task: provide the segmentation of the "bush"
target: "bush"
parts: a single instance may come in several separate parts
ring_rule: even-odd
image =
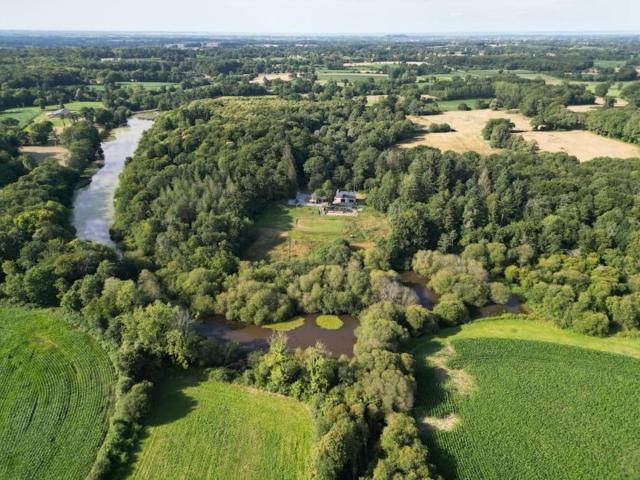
[[[469,316],[469,313],[462,300],[458,296],[448,294],[442,296],[438,304],[434,307],[433,312],[436,315],[447,324],[451,325],[455,325],[463,323],[467,321]]]
[[[577,331],[584,334],[594,336],[605,336],[609,330],[609,319],[605,314],[593,312],[585,312],[573,320],[573,328]]]
[[[492,282],[489,284],[490,292],[490,297],[493,302],[502,305],[507,304],[511,296],[511,292],[509,288],[505,285],[501,283],[497,282]]]
[[[418,336],[425,333],[434,333],[438,330],[437,317],[431,312],[425,308],[419,305],[412,305],[407,307],[405,316],[406,322],[409,325],[412,336]]]
[[[442,133],[451,132],[452,130],[449,124],[445,123],[437,124],[439,123],[433,123],[429,126],[428,131],[430,133]]]

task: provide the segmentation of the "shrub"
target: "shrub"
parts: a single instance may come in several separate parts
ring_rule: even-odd
[[[511,292],[509,288],[505,285],[501,283],[497,282],[492,282],[489,284],[490,292],[490,298],[494,303],[503,305],[507,303],[511,296]]]
[[[469,313],[462,300],[454,295],[449,294],[441,296],[440,300],[433,310],[433,313],[443,320],[446,324],[455,325],[466,322],[469,316]]]
[[[425,308],[419,305],[412,305],[407,307],[405,317],[406,322],[409,326],[413,336],[418,336],[425,333],[434,333],[438,330],[437,317],[431,312]]]
[[[609,319],[605,314],[593,312],[585,312],[573,320],[573,328],[579,332],[587,335],[598,336],[605,336],[609,330]]]

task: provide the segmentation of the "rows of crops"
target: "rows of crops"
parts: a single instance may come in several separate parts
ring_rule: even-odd
[[[435,368],[423,360],[428,357],[433,358],[445,344],[428,340],[417,348],[419,393],[417,403],[419,415],[442,418],[450,414],[457,416],[458,423],[451,431],[427,429],[427,435],[434,459],[447,478],[472,479],[500,479],[507,478],[530,479],[637,478],[640,471],[640,418],[638,414],[638,393],[640,389],[640,361],[634,358],[543,342],[488,338],[454,339],[450,343],[456,353],[447,365],[470,375],[473,382],[469,393],[460,394],[451,381],[442,381]]]
[[[109,358],[90,338],[65,324],[61,315],[55,311],[1,308],[0,313],[0,479],[81,479],[86,477],[105,434],[109,415],[112,407],[112,393],[114,374]]]
[[[137,480],[158,479],[187,479],[300,480],[306,478],[306,469],[311,443],[312,432],[310,412],[306,406],[294,400],[229,384],[214,382],[191,375],[167,378],[159,387],[141,446],[129,477]]]

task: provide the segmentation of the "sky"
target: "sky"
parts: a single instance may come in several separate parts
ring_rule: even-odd
[[[26,1],[0,0],[0,29],[20,30],[145,31],[227,33],[334,34],[392,33],[421,34],[501,32],[509,33],[526,32],[640,32],[640,0],[314,0],[30,0]]]

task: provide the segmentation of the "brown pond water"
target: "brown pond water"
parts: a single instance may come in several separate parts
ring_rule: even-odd
[[[284,333],[287,337],[289,348],[306,348],[315,345],[317,341],[323,343],[332,354],[336,356],[343,354],[349,357],[353,356],[353,347],[355,343],[355,330],[359,324],[358,319],[352,316],[337,315],[344,323],[340,329],[330,330],[319,327],[316,323],[317,314],[308,314],[303,316],[305,323],[299,327]],[[271,329],[261,326],[228,321],[219,315],[196,324],[194,329],[203,335],[224,341],[233,341],[248,349],[267,348],[268,340],[275,332]]]
[[[306,348],[314,345],[318,342],[323,343],[332,354],[336,356],[343,354],[349,357],[353,356],[353,347],[356,341],[355,330],[359,324],[359,320],[354,316],[338,315],[344,323],[340,329],[330,330],[319,327],[316,323],[317,314],[309,314],[302,316],[305,320],[303,325],[285,333],[287,337],[289,348]],[[195,325],[196,331],[206,336],[222,341],[233,341],[250,350],[268,347],[268,338],[275,334],[274,330],[261,326],[229,321],[220,316],[214,316]],[[430,309],[438,302],[439,296],[427,284],[429,280],[412,271],[400,274],[401,281],[415,291],[421,304]],[[523,313],[520,303],[516,296],[512,296],[506,305],[492,304],[470,311],[471,319],[495,316],[505,313]]]

